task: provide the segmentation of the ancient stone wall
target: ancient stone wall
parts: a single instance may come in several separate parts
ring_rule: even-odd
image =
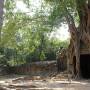
[[[35,62],[30,64],[26,64],[14,67],[11,67],[9,68],[10,72],[18,74],[35,74],[46,73],[50,72],[57,71],[56,61],[43,61],[39,62]]]

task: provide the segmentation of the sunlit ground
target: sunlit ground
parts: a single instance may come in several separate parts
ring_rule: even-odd
[[[80,81],[71,80],[67,81],[69,80],[66,78],[60,79],[59,75],[58,74],[56,79],[56,77],[53,77],[49,78],[51,77],[45,78],[43,78],[39,76],[32,76],[34,77],[26,76],[19,76],[14,75],[10,76],[0,77],[1,78],[0,83],[0,87],[2,87],[5,89],[0,89],[1,90],[31,90],[35,89],[36,90],[40,89],[49,90],[90,90],[90,80],[78,80]]]

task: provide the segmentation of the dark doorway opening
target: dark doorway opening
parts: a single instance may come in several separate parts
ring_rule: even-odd
[[[80,55],[80,66],[81,74],[83,78],[88,78],[86,79],[90,78],[90,55],[88,54],[83,54],[85,55]]]

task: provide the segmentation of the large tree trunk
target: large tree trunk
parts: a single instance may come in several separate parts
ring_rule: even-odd
[[[76,0],[78,13],[80,20],[79,28],[77,29],[75,25],[74,21],[72,17],[69,13],[67,14],[66,18],[69,28],[71,36],[71,38],[70,45],[68,51],[69,49],[67,56],[68,54],[68,58],[69,62],[68,61],[69,67],[71,63],[72,64],[73,64],[73,59],[75,56],[76,60],[76,65],[75,63],[76,66],[73,65],[74,66],[76,71],[76,75],[74,76],[79,77],[80,77],[80,56],[81,52],[80,54],[81,50],[81,46],[82,46],[81,42],[83,42],[85,46],[88,46],[86,47],[90,48],[90,0],[88,0],[88,4],[86,1],[87,0]],[[74,70],[72,70],[72,73],[74,73]],[[70,69],[70,67],[68,68]]]

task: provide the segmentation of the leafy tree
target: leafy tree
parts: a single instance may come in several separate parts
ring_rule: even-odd
[[[90,45],[90,0],[81,0],[83,1],[79,0],[46,0],[52,7],[53,5],[53,10],[50,17],[51,23],[53,23],[53,26],[56,26],[54,25],[58,26],[61,22],[64,23],[68,24],[69,29],[71,34],[71,38],[70,45],[72,46],[71,49],[73,48],[73,52],[75,52],[75,55],[73,56],[76,56],[76,68],[75,66],[77,74],[76,76],[79,76],[80,74],[80,47],[84,44],[86,46],[89,48],[90,47],[89,43]],[[83,43],[81,46],[81,42],[83,42]]]
[[[50,39],[49,35],[54,29],[53,30],[54,24],[54,20],[52,16],[52,14],[53,10],[55,6],[53,3],[53,9],[52,6],[48,4],[43,1],[41,7],[38,9],[36,9],[33,16],[31,16],[26,13],[19,11],[15,11],[16,7],[16,4],[14,0],[6,0],[5,3],[5,8],[4,6],[5,11],[4,16],[4,23],[2,28],[1,43],[1,56],[2,54],[5,58],[6,64],[11,65],[17,65],[25,63],[28,63],[32,61],[47,60],[47,59],[52,60],[50,59],[55,59],[56,52],[60,45],[63,46],[63,42],[61,42],[58,40],[54,38],[55,39]],[[30,8],[30,2],[31,1],[27,0],[23,2],[26,3],[27,7]],[[49,9],[49,10],[47,9],[48,7]],[[69,44],[64,44],[67,45]],[[51,20],[52,18],[52,22]],[[64,47],[66,47],[65,45]]]

